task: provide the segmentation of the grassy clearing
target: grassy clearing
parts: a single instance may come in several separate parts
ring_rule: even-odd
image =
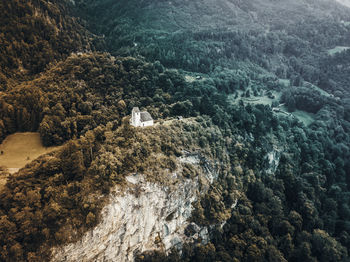
[[[278,79],[279,83],[285,87],[289,87],[290,85],[290,80],[288,79],[279,79],[279,81]]]
[[[330,97],[331,95],[329,93],[315,85],[309,82],[306,82],[305,80],[305,87],[314,89],[315,90],[321,93],[321,95],[323,95],[327,97]]]
[[[296,110],[292,113],[290,113],[305,125],[305,126],[309,126],[315,119],[314,114],[310,113],[300,110]],[[279,108],[285,112],[288,112],[287,108],[285,106],[282,106]]]
[[[230,95],[228,99],[231,103],[238,104],[241,99],[244,103],[247,103],[255,105],[259,104],[268,105],[270,105],[271,107],[273,101],[280,101],[281,93],[281,92],[272,91],[271,93],[275,98],[273,99],[269,98],[264,91],[264,95],[260,96],[252,96],[248,98],[246,97],[241,97],[243,93],[243,91],[238,91],[239,95],[236,99],[234,94]],[[305,127],[311,124],[314,120],[314,114],[310,113],[301,110],[297,110],[292,113],[291,112],[291,117],[293,116],[297,118],[299,120],[304,123]],[[280,112],[274,112],[277,114],[282,114],[284,115],[289,114],[287,109],[284,105],[278,108],[282,111]],[[318,88],[317,86],[312,87],[318,90],[322,93],[326,93],[325,95],[329,96],[329,94],[323,90]]]
[[[252,95],[249,97],[247,97],[243,96],[242,98],[243,91],[239,90],[238,92],[238,96],[236,99],[234,94],[229,95],[228,99],[231,103],[236,104],[238,104],[241,99],[244,103],[248,103],[256,105],[259,104],[268,105],[272,105],[272,102],[275,101],[279,101],[281,96],[281,92],[271,91],[272,95],[276,98],[273,99],[268,97],[266,93],[268,92],[266,90],[262,96],[256,96]]]
[[[184,76],[184,77],[186,81],[187,82],[191,83],[195,81],[202,81],[207,79],[201,75],[197,74],[198,75],[190,75],[188,74]]]
[[[345,6],[350,8],[350,1],[348,0],[336,0],[336,1]]]
[[[0,151],[4,152],[0,156],[0,166],[7,168],[9,172],[13,173],[17,171],[24,166],[41,155],[51,152],[59,147],[51,147],[47,148],[43,146],[41,142],[39,133],[31,133],[16,133],[8,136],[3,142],[0,146]]]
[[[294,116],[298,118],[298,120],[299,120],[304,123],[305,126],[309,126],[314,120],[314,114],[299,110],[297,110],[291,114],[295,115]]]
[[[334,54],[342,52],[347,50],[350,49],[350,47],[344,46],[336,46],[335,48],[331,49],[328,50],[328,54],[330,55],[334,55]]]
[[[196,78],[192,76],[188,75],[185,75],[185,78],[186,82],[192,83],[192,82],[196,81]]]

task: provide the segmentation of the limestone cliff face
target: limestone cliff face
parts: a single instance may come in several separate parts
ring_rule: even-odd
[[[274,147],[273,150],[272,150],[266,155],[266,159],[268,164],[268,168],[266,169],[266,173],[269,174],[274,174],[276,171],[278,167],[280,159],[281,153],[281,149]]]
[[[206,167],[201,178],[186,179],[176,173],[169,174],[169,186],[148,182],[143,175],[131,175],[127,177],[128,189],[122,192],[120,188],[116,187],[109,197],[109,204],[102,210],[102,221],[92,230],[86,233],[80,241],[61,247],[53,249],[52,253],[53,261],[133,261],[136,253],[157,249],[166,251],[175,246],[180,248],[185,241],[192,241],[199,237],[205,242],[208,237],[208,232],[206,228],[200,228],[196,225],[191,225],[197,233],[188,238],[184,233],[185,228],[191,224],[187,221],[191,214],[192,204],[199,196],[198,188],[200,179],[205,179],[209,185],[216,178],[216,174],[212,172],[210,168]],[[178,161],[199,165],[199,156],[181,157]]]

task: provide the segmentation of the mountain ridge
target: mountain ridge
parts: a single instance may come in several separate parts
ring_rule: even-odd
[[[0,4],[7,10],[2,15],[0,27],[9,34],[0,34],[5,52],[1,55],[0,140],[15,132],[38,131],[44,145],[63,145],[59,150],[34,160],[9,178],[0,193],[0,261],[50,261],[57,252],[62,261],[67,254],[72,261],[79,257],[79,251],[65,252],[70,247],[79,246],[89,258],[97,252],[100,257],[113,261],[99,233],[112,240],[107,247],[117,249],[121,234],[126,236],[122,249],[137,251],[127,255],[137,261],[349,261],[350,179],[350,108],[349,69],[350,45],[349,10],[329,0],[281,1],[263,0],[175,1],[65,1],[49,2],[41,0],[15,1]],[[147,196],[149,187],[163,196],[157,200],[172,207],[151,213],[162,222],[156,225],[155,235],[138,238],[149,224],[138,210],[148,210]],[[154,126],[145,129],[129,126],[130,111],[136,106],[148,111],[156,121]],[[181,238],[170,238],[167,234],[175,223],[181,230]],[[114,221],[113,216],[122,206],[137,201],[137,205],[118,213],[121,221]],[[129,203],[112,193],[116,187],[128,195]],[[168,193],[178,188],[185,201],[178,201]],[[216,174],[207,181],[202,176],[213,169]],[[90,252],[85,238],[94,242],[94,251]],[[131,185],[137,175],[142,175],[144,181]],[[180,190],[183,184],[193,186],[187,193]],[[135,214],[139,227],[134,226],[129,214]],[[137,249],[146,245],[151,248]],[[6,15],[10,22],[4,23]]]

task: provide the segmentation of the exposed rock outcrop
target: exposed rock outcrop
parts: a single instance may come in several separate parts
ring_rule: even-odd
[[[267,164],[268,164],[266,171],[267,174],[274,174],[278,168],[281,155],[282,150],[276,146],[273,146],[272,150],[266,155]]]
[[[166,251],[173,247],[181,248],[184,241],[193,241],[200,239],[205,242],[208,238],[208,228],[200,228],[195,224],[188,221],[192,211],[192,204],[202,192],[198,191],[200,181],[204,179],[210,184],[217,176],[210,164],[197,155],[192,154],[179,159],[179,163],[189,163],[202,166],[203,174],[191,179],[187,179],[177,173],[169,173],[169,182],[167,186],[149,182],[143,175],[136,174],[126,177],[128,189],[124,190],[117,186],[110,195],[109,204],[102,210],[102,221],[92,230],[86,233],[80,241],[52,250],[53,261],[133,261],[135,254],[149,250],[161,250]],[[185,234],[185,228],[194,228],[192,234]]]

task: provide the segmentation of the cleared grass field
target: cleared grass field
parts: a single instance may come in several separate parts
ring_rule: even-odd
[[[330,55],[334,55],[334,54],[342,52],[346,50],[350,49],[350,47],[344,46],[336,46],[335,48],[331,49],[328,50],[328,54]]]
[[[279,79],[279,83],[282,85],[284,85],[284,87],[289,87],[290,85],[290,80],[288,79]]]
[[[6,172],[1,172],[1,169],[10,173],[14,173],[41,155],[51,152],[57,149],[59,147],[51,147],[47,148],[43,146],[41,142],[39,133],[34,133],[29,132],[25,133],[17,133],[7,136],[0,146],[0,189],[6,182],[7,177]]]
[[[261,96],[255,96],[251,95],[249,98],[245,97],[241,97],[244,92],[240,90],[238,90],[238,97],[234,99],[235,95],[236,94],[232,94],[228,96],[228,101],[229,101],[234,104],[238,104],[239,102],[239,100],[241,100],[246,103],[253,104],[258,105],[256,104],[271,105],[273,101],[279,101],[281,96],[281,92],[271,91],[272,95],[276,98],[272,99],[265,95]]]
[[[350,0],[335,0],[345,6],[349,7],[350,9]]]
[[[295,110],[297,111],[293,112],[293,115],[298,118],[301,122],[303,122],[305,126],[309,126],[312,122],[314,122],[315,119],[314,114],[299,110]]]
[[[229,95],[228,99],[231,103],[238,104],[239,100],[243,100],[243,102],[252,104],[256,105],[258,104],[269,105],[271,106],[273,101],[280,101],[281,96],[281,92],[272,91],[271,93],[274,95],[275,99],[272,99],[266,96],[267,95],[261,96],[256,96],[258,97],[253,96],[249,98],[243,97],[241,97],[241,96],[243,92],[242,91],[238,91],[239,95],[239,97],[235,99],[233,95]],[[305,127],[311,124],[314,120],[314,114],[308,113],[304,111],[300,110],[297,110],[292,113],[290,115],[295,117],[299,120],[304,123]],[[286,107],[285,106],[281,106],[278,108],[282,111],[278,112],[274,112],[277,114],[281,114],[288,115],[289,113]],[[329,94],[321,89],[320,90],[317,86],[312,87],[318,90],[323,94],[325,93],[325,95],[329,96]]]
[[[315,119],[315,115],[311,113],[306,112],[301,110],[295,110],[295,111],[291,113],[291,114],[304,124],[305,126],[309,126]],[[288,111],[287,107],[283,106],[280,109],[284,111],[284,112],[288,112]]]

